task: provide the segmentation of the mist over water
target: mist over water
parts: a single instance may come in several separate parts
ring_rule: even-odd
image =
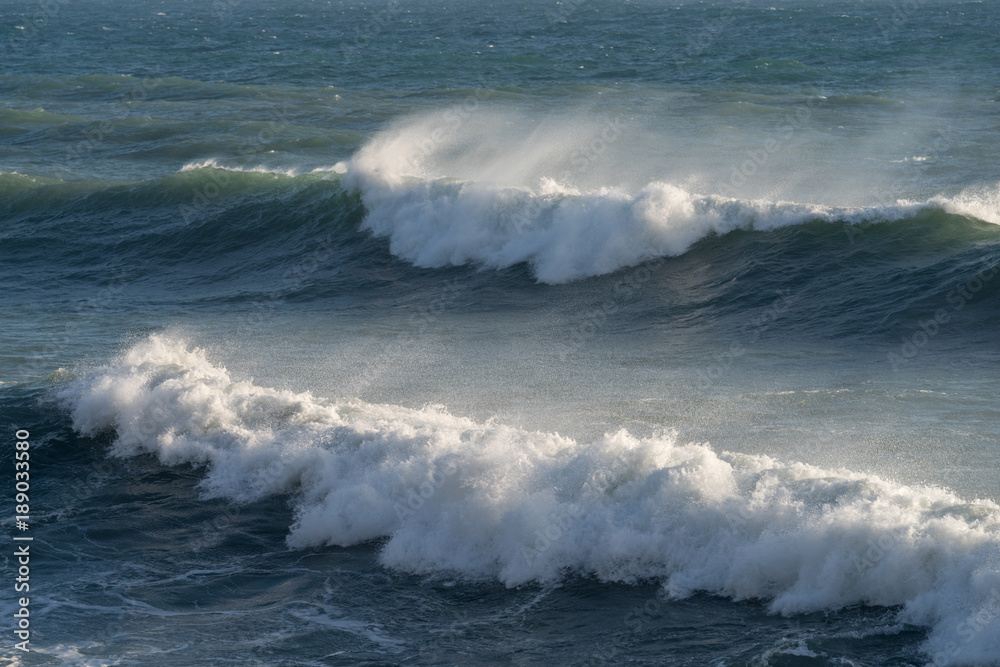
[[[800,169],[837,183],[837,172],[875,158],[859,154],[854,146],[812,165],[816,159],[770,135],[758,151],[746,150],[746,159],[734,161],[729,184],[712,172],[710,161],[681,156],[665,167],[663,156],[636,156],[636,145],[660,145],[668,159],[675,137],[626,126],[621,118],[583,121],[571,115],[534,122],[508,112],[484,109],[472,120],[453,110],[403,121],[378,135],[348,163],[337,163],[333,171],[346,174],[343,185],[359,192],[368,212],[363,226],[389,239],[392,252],[421,266],[432,267],[473,263],[495,269],[527,262],[542,282],[554,283],[605,274],[658,257],[680,255],[704,237],[740,229],[764,231],[818,220],[846,225],[891,222],[933,211],[972,216],[991,223],[1000,219],[996,205],[1000,185],[974,187],[949,196],[940,194],[919,202],[901,197],[905,184],[893,184],[896,196],[875,197],[869,188],[838,194],[836,185],[813,198],[802,186],[778,182],[770,171],[790,172],[787,161],[792,159]],[[766,193],[742,198],[719,193],[745,187],[753,179],[749,192]],[[687,176],[675,182],[660,180],[662,171],[676,173],[679,168]],[[780,136],[789,139],[796,129],[788,124]],[[836,198],[843,203],[835,207],[821,203]],[[885,187],[891,176],[884,174],[879,187]],[[811,113],[812,100],[800,109]]]

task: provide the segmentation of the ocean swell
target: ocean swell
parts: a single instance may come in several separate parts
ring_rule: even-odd
[[[962,664],[1000,660],[1000,506],[989,500],[968,501],[945,489],[903,485],[872,475],[715,450],[708,444],[686,443],[674,432],[640,439],[623,430],[589,442],[459,417],[436,405],[417,410],[268,388],[233,379],[225,368],[212,364],[202,350],[164,336],[152,335],[108,364],[70,382],[58,392],[81,434],[112,434],[114,456],[153,454],[166,465],[205,465],[204,494],[243,502],[275,494],[288,496],[296,514],[287,539],[290,547],[348,546],[380,538],[382,564],[406,572],[498,580],[509,586],[557,581],[575,574],[626,584],[655,579],[672,598],[704,591],[737,599],[766,598],[773,612],[785,614],[835,609],[858,604],[899,606],[899,621],[930,627],[927,654]]]
[[[541,283],[562,283],[610,273],[658,257],[681,255],[700,239],[741,229],[766,231],[816,221],[855,225],[899,221],[933,210],[1000,224],[1000,186],[974,188],[950,197],[940,196],[921,201],[900,200],[876,206],[833,206],[772,199],[744,199],[695,191],[690,185],[651,178],[638,189],[610,185],[591,187],[578,185],[572,165],[583,158],[557,141],[498,147],[460,126],[453,133],[441,133],[448,116],[432,115],[400,123],[375,136],[348,162],[335,164],[333,171],[344,172],[343,185],[360,193],[367,212],[363,227],[389,240],[391,252],[423,268],[470,264],[498,269],[527,262]]]

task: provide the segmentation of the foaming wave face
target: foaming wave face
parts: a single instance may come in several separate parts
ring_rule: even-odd
[[[659,140],[656,136],[615,119],[597,121],[572,118],[534,124],[517,115],[482,110],[465,118],[454,110],[403,121],[376,136],[348,163],[337,164],[335,171],[346,171],[344,185],[360,192],[367,211],[364,226],[376,235],[389,239],[391,252],[423,268],[470,264],[499,269],[526,262],[541,282],[560,283],[609,273],[653,258],[680,255],[705,236],[741,229],[769,230],[816,220],[844,223],[896,221],[929,207],[991,220],[998,220],[995,188],[950,199],[941,197],[926,201],[897,200],[880,206],[834,206],[761,198],[739,198],[697,190],[712,182],[698,175],[697,165],[689,168],[690,177],[666,180],[654,173],[662,164],[631,164],[629,157],[641,144]]]
[[[957,196],[953,198],[942,198],[937,201],[945,210],[1000,225],[1000,182],[992,187],[986,186],[979,186],[968,188]]]
[[[592,575],[603,581],[632,582],[656,578],[671,597],[682,597],[701,590],[738,599],[767,598],[774,613],[808,612],[860,604],[901,606],[900,621],[931,627],[927,653],[960,663],[1000,661],[1000,507],[991,501],[968,502],[940,488],[908,487],[870,475],[713,450],[706,444],[685,444],[673,433],[639,439],[622,430],[591,442],[460,418],[435,405],[419,410],[277,390],[233,379],[226,369],[212,364],[203,351],[167,337],[151,336],[109,364],[69,384],[58,393],[82,433],[114,432],[114,455],[154,454],[165,464],[195,463],[205,466],[204,493],[244,501],[277,494],[288,496],[296,512],[287,541],[292,548],[355,544],[383,537],[382,564],[407,572],[500,580],[509,586],[556,581],[570,575]]]

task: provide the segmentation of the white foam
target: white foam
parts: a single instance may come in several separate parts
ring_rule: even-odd
[[[296,168],[283,169],[271,168],[260,165],[250,167],[240,166],[230,166],[221,164],[218,160],[212,158],[207,160],[185,163],[180,170],[181,173],[203,169],[214,169],[238,173],[255,173],[279,175],[283,176],[292,177],[298,176],[301,173]]]
[[[447,112],[404,121],[377,135],[347,163],[338,165],[338,173],[346,172],[344,184],[360,192],[368,213],[363,225],[378,236],[389,238],[391,252],[422,267],[473,264],[499,269],[523,262],[530,264],[541,282],[558,283],[611,272],[655,257],[681,255],[701,238],[738,229],[769,230],[816,220],[856,223],[899,220],[931,206],[1000,223],[997,191],[917,202],[900,200],[880,206],[834,206],[765,199],[739,199],[694,191],[693,186],[653,179],[634,191],[621,186],[580,186],[595,179],[595,164],[602,154],[591,155],[565,146],[598,144],[574,143],[566,129],[555,131],[566,136],[542,139],[533,133],[525,140],[504,144],[506,119],[489,121],[490,116],[464,123]]]
[[[941,488],[904,486],[872,475],[714,450],[706,444],[684,443],[673,433],[639,439],[622,430],[590,443],[454,416],[438,405],[416,410],[349,400],[336,401],[236,380],[199,350],[167,337],[153,335],[107,365],[68,384],[59,395],[71,410],[75,429],[88,434],[114,429],[114,455],[155,454],[164,464],[205,464],[204,493],[240,501],[286,493],[297,516],[288,536],[289,546],[352,545],[382,537],[381,563],[408,572],[497,579],[510,586],[558,581],[570,572],[623,583],[655,579],[675,598],[703,590],[737,599],[764,598],[777,613],[811,612],[859,604],[902,606],[898,621],[931,627],[927,653],[947,657],[944,663],[1000,660],[1000,506],[989,500],[969,502]]]
[[[1000,225],[1000,182],[992,187],[980,186],[968,188],[955,197],[951,198],[939,198],[932,201],[951,213],[973,217],[994,224]]]

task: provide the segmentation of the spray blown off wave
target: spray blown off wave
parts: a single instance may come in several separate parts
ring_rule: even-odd
[[[508,585],[556,581],[570,574],[593,575],[604,581],[632,582],[655,579],[675,598],[704,590],[737,599],[768,598],[775,613],[807,612],[861,604],[901,606],[900,621],[932,627],[927,652],[961,662],[1000,660],[1000,507],[990,501],[968,502],[943,489],[904,486],[870,475],[713,450],[706,444],[681,444],[672,433],[641,440],[622,430],[591,443],[456,417],[440,406],[414,410],[353,400],[335,401],[234,380],[224,368],[210,364],[203,351],[167,337],[151,336],[114,361],[65,387],[59,395],[72,411],[75,429],[90,435],[113,430],[115,455],[155,454],[164,464],[205,464],[204,492],[242,502],[278,493],[290,495],[297,515],[288,537],[289,546],[351,545],[384,537],[381,560],[387,566],[414,573],[456,573],[474,579],[496,578]]]
[[[693,186],[646,178],[639,187],[604,185],[596,164],[605,158],[611,144],[608,129],[582,122],[570,123],[575,129],[546,131],[542,142],[535,132],[517,140],[508,137],[510,120],[465,121],[447,112],[400,124],[373,138],[350,162],[337,164],[333,170],[346,173],[343,184],[359,191],[368,213],[363,226],[388,240],[393,253],[422,267],[474,264],[489,268],[504,268],[520,263],[530,264],[540,282],[559,283],[609,273],[657,257],[681,255],[702,238],[739,229],[768,230],[809,222],[873,223],[903,220],[930,208],[1000,224],[999,188],[970,191],[953,198],[936,197],[926,201],[898,201],[882,206],[834,206],[765,199],[745,199],[694,192]],[[566,149],[579,144],[579,135],[598,137],[580,148]]]

